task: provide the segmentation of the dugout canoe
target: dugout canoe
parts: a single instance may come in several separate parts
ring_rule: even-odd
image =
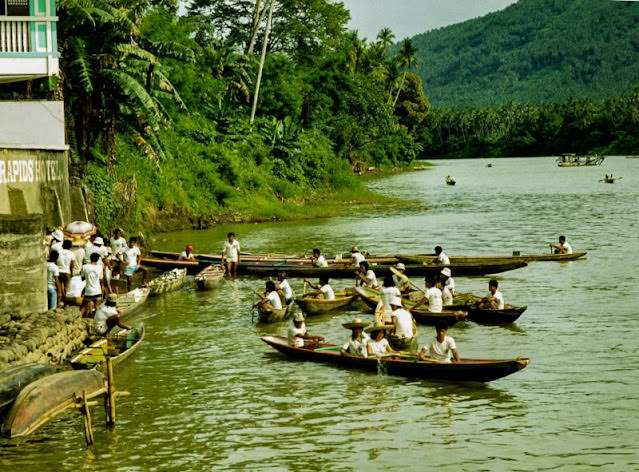
[[[351,267],[346,268],[336,265],[325,267],[315,267],[308,265],[256,263],[246,264],[241,263],[240,267],[244,273],[261,277],[276,276],[278,271],[285,271],[288,277],[316,277],[325,276],[331,278],[355,278],[355,269]],[[471,263],[443,265],[439,264],[406,264],[406,273],[412,276],[423,275],[438,275],[444,267],[449,267],[455,276],[470,276],[494,274],[527,266],[526,262],[519,260],[513,260],[508,262],[490,263]],[[371,268],[378,278],[392,273],[390,268],[395,268],[395,265],[379,264],[372,264]]]
[[[30,363],[9,368],[0,372],[0,418],[8,410],[22,389],[31,383],[41,378],[56,372],[54,367],[46,364],[36,363]]]
[[[116,308],[119,312],[122,319],[130,315],[145,303],[149,295],[150,289],[148,288],[138,288],[126,293],[117,295]]]
[[[196,285],[199,290],[209,290],[214,288],[218,286],[222,283],[225,273],[225,269],[221,266],[216,264],[212,264],[200,271],[195,277]]]
[[[527,306],[516,307],[511,305],[505,305],[504,310],[498,310],[484,309],[476,307],[468,307],[468,319],[475,322],[487,324],[507,324],[515,321],[524,313],[527,308]]]
[[[287,356],[309,361],[330,363],[360,370],[369,370],[377,373],[381,366],[388,375],[427,379],[458,381],[489,382],[507,376],[525,368],[531,361],[527,358],[508,359],[504,360],[462,358],[460,362],[442,363],[426,360],[419,360],[416,355],[405,355],[389,357],[385,357],[380,360],[376,358],[368,358],[340,354],[341,346],[323,343],[314,349],[289,346],[285,338],[269,336],[260,338],[265,343]]]
[[[69,362],[72,368],[78,370],[96,368],[105,373],[107,358],[111,358],[113,363],[114,368],[130,357],[136,351],[143,341],[145,334],[144,326],[140,326],[127,330],[121,330],[114,335],[103,338],[93,343],[71,359]]]
[[[582,258],[587,255],[587,251],[577,251],[570,254],[554,254],[549,253],[539,254],[532,254],[485,256],[455,256],[449,257],[451,264],[451,270],[454,275],[461,275],[453,269],[455,264],[465,264],[474,263],[478,264],[487,263],[506,263],[514,261],[534,262],[539,261],[569,261]],[[435,257],[434,253],[425,255],[397,255],[397,259],[404,263],[413,264],[417,264],[432,261]]]
[[[87,400],[106,392],[104,374],[94,369],[76,371],[72,370],[58,373],[47,376],[29,384],[20,392],[3,423],[2,428],[2,435],[12,438],[26,436],[51,420],[58,414],[66,409],[74,406],[76,397],[82,397],[82,392],[86,390]]]
[[[285,305],[282,309],[264,310],[262,306],[258,306],[258,318],[259,322],[264,323],[270,323],[282,321],[289,318],[292,313],[293,313],[295,304],[292,302],[287,305]]]
[[[176,269],[186,269],[189,275],[194,275],[196,274],[206,267],[211,264],[211,262],[197,261],[180,261],[176,259],[167,259],[151,257],[141,258],[141,265],[159,270],[166,271]]]
[[[165,272],[160,276],[150,281],[147,285],[150,291],[148,296],[156,296],[160,294],[178,290],[183,287],[187,273],[187,269],[184,268],[180,269],[175,269]]]
[[[341,294],[336,294],[336,298],[333,300],[329,300],[306,297],[298,297],[294,298],[295,303],[308,315],[319,315],[343,308],[350,304],[356,296],[355,294],[339,296]]]

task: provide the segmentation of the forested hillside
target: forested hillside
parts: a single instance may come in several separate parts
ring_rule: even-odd
[[[537,104],[563,101],[570,97],[608,98],[629,92],[637,85],[639,78],[639,2],[624,2],[609,0],[521,0],[502,11],[413,37],[419,65],[417,73],[423,81],[425,92],[434,107],[477,107],[494,106],[508,102]]]

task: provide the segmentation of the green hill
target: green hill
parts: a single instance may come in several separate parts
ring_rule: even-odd
[[[639,83],[639,2],[604,0],[521,0],[502,11],[413,37],[414,44],[418,47],[419,74],[429,99],[435,107],[485,107],[511,101],[518,103],[542,103],[562,101],[571,96],[598,99],[615,96],[630,90]]]

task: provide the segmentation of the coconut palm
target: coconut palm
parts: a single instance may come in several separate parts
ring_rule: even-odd
[[[404,68],[400,86],[398,87],[397,92],[392,105],[394,109],[405,81],[406,75],[409,69],[417,66],[417,56],[416,58],[417,48],[413,44],[410,38],[405,38],[402,42],[400,49],[398,53],[399,64]]]

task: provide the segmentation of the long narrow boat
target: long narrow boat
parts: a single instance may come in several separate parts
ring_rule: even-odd
[[[165,259],[149,257],[141,258],[141,264],[144,266],[153,268],[165,271],[175,269],[186,269],[189,275],[194,275],[206,267],[211,264],[211,262],[197,261],[180,261],[176,259]]]
[[[113,366],[117,366],[127,359],[137,350],[145,336],[145,331],[143,325],[129,330],[121,330],[113,336],[108,336],[93,343],[70,360],[70,364],[72,368],[77,370],[95,368],[104,372],[107,358],[112,358]]]
[[[188,270],[184,269],[175,269],[165,272],[160,276],[150,281],[147,286],[150,290],[150,296],[155,296],[160,294],[178,290],[183,287]]]
[[[150,292],[149,288],[137,288],[124,294],[119,294],[117,300],[116,307],[122,318],[129,316],[146,302]]]
[[[468,307],[468,319],[475,322],[487,324],[507,324],[516,321],[524,312],[528,308],[525,306],[517,307],[510,305],[505,305],[505,309],[499,310],[483,309],[475,307]]]
[[[460,362],[444,363],[419,359],[413,355],[404,355],[384,358],[380,360],[376,358],[368,358],[340,354],[341,345],[323,344],[314,349],[289,346],[286,339],[272,336],[266,336],[261,338],[265,343],[284,354],[292,357],[310,361],[331,363],[361,370],[369,370],[376,373],[381,366],[388,375],[401,376],[414,378],[461,381],[487,382],[501,378],[514,373],[526,367],[531,359],[523,358],[500,360],[476,359],[461,359]]]
[[[0,418],[15,400],[21,390],[29,384],[42,377],[53,374],[56,370],[53,366],[39,363],[30,363],[12,367],[0,372]]]
[[[319,315],[343,308],[349,305],[354,299],[356,295],[353,294],[340,296],[342,294],[336,294],[335,300],[328,300],[316,298],[304,297],[296,297],[294,300],[297,305],[308,315]]]
[[[351,267],[345,268],[337,265],[325,267],[315,267],[307,265],[283,264],[268,264],[262,263],[242,264],[238,267],[245,273],[262,277],[276,276],[278,271],[285,271],[288,277],[316,277],[325,276],[331,278],[353,278],[355,270]],[[470,276],[494,274],[527,266],[526,262],[519,260],[513,260],[508,262],[451,264],[447,265],[437,264],[406,264],[406,273],[413,275],[438,275],[444,267],[449,267],[455,276]],[[391,269],[394,265],[379,264],[371,266],[378,278],[391,273]]]
[[[505,263],[515,261],[523,261],[527,262],[542,261],[569,261],[578,259],[583,257],[588,253],[585,251],[577,251],[569,254],[553,254],[549,253],[541,254],[521,254],[488,256],[453,256],[449,257],[452,267],[456,264],[481,263]],[[397,255],[397,259],[405,263],[414,264],[433,261],[435,254],[426,254],[424,255]],[[460,275],[456,272],[453,272],[454,275]]]
[[[262,306],[258,306],[258,318],[259,322],[266,323],[271,323],[281,321],[289,318],[292,313],[293,313],[295,304],[292,302],[287,305],[285,305],[282,309],[264,310]]]
[[[225,269],[221,266],[216,264],[212,264],[200,271],[195,277],[196,285],[199,290],[209,290],[214,288],[218,286],[222,283],[225,273]]]
[[[75,404],[75,397],[82,397],[82,391],[86,391],[88,400],[106,391],[105,378],[102,373],[94,369],[89,370],[71,371],[61,372],[47,376],[29,384],[20,392],[3,423],[2,428],[2,435],[12,438],[28,435],[52,419],[59,413]]]

